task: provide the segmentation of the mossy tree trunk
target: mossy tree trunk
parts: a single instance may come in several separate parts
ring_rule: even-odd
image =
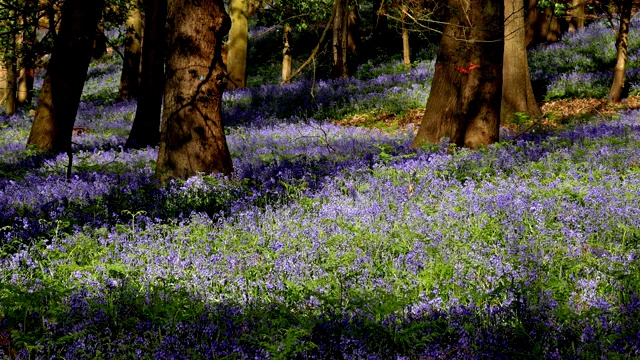
[[[148,146],[157,146],[160,138],[160,131],[162,104],[165,83],[164,60],[166,48],[166,34],[167,0],[144,0],[144,40],[142,46],[142,51],[140,81],[140,87],[138,92],[136,113],[132,127],[124,148],[144,148]]]
[[[447,22],[444,28],[437,57],[434,77],[424,116],[413,146],[418,147],[426,142],[439,143],[442,138],[447,138],[456,145],[473,148],[487,145],[499,140],[500,106],[501,100],[504,21],[503,14],[504,5],[502,0],[449,0]]]
[[[104,0],[65,0],[61,10],[61,22],[37,105],[35,117],[28,140],[27,144],[37,147],[39,150],[55,152],[66,151],[70,150],[73,127],[91,57],[96,28],[101,16],[104,5]]]
[[[226,70],[221,57],[222,40],[230,28],[230,19],[224,8],[223,0],[204,0],[189,2],[169,0],[167,21],[168,45],[166,68],[166,80],[161,134],[157,165],[157,172],[161,182],[173,178],[186,178],[201,173],[207,174],[216,173],[231,174],[233,170],[231,159],[223,129],[221,114],[222,96],[226,83]]]

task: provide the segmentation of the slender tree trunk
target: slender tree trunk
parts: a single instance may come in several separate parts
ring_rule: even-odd
[[[5,65],[2,61],[3,54],[1,52],[0,55],[0,106],[4,106],[4,104],[6,101],[7,77],[7,70]]]
[[[527,58],[526,44],[524,24],[525,24],[523,0],[504,0],[505,13],[504,36],[503,84],[502,91],[501,121],[504,122],[511,120],[515,113],[526,113],[533,117],[541,116],[541,111],[535,99],[531,84]]]
[[[124,42],[125,48],[123,66],[121,74],[119,90],[119,98],[125,100],[130,100],[138,96],[140,76],[141,49],[143,23],[142,22],[141,4],[139,0],[134,0],[131,5],[127,19],[125,24],[126,28],[126,33]]]
[[[104,4],[104,0],[66,0],[61,11],[61,24],[38,101],[35,118],[27,144],[35,146],[40,150],[53,152],[66,151],[70,149],[73,127],[91,56],[95,32]]]
[[[231,159],[223,129],[221,109],[223,92],[226,85],[227,74],[221,58],[222,39],[230,29],[230,19],[225,10],[222,0],[204,0],[189,2],[170,0],[168,8],[168,54],[166,66],[166,79],[161,137],[157,164],[158,168],[157,172],[161,182],[173,178],[186,178],[201,173],[207,174],[216,173],[231,174],[233,170]]]
[[[334,77],[348,78],[347,55],[348,23],[348,0],[335,0],[337,4],[333,25],[333,72]]]
[[[18,76],[15,62],[11,61],[5,61],[6,71],[7,76],[6,89],[6,98],[4,106],[5,106],[5,113],[8,115],[14,114],[17,109],[17,84],[16,80]]]
[[[558,41],[563,31],[563,27],[557,16],[554,13],[555,4],[550,5],[543,10],[537,7],[539,0],[529,0],[528,2],[525,20],[526,38],[527,47],[528,49],[542,43],[553,43]],[[563,20],[564,27],[566,28],[567,24]]]
[[[360,32],[361,19],[360,17],[357,3],[353,3],[349,9],[348,20],[347,42],[348,64],[349,68],[348,73],[351,74],[356,72],[357,68],[360,64],[361,30]]]
[[[443,137],[449,138],[451,142],[459,146],[475,148],[491,144],[499,139],[500,105],[501,101],[504,22],[503,11],[504,5],[502,0],[448,0],[448,20],[444,28],[437,58],[434,77],[424,116],[413,146],[417,147],[426,142],[439,143]]]
[[[283,29],[283,49],[282,74],[282,78],[281,83],[287,83],[291,77],[292,71],[292,51],[290,39],[290,35],[292,30],[290,24],[286,23]]]
[[[144,40],[142,46],[142,52],[140,82],[140,87],[138,92],[136,113],[130,133],[124,148],[144,148],[150,146],[157,146],[159,142],[162,105],[165,84],[164,61],[166,46],[166,32],[167,0],[144,0]]]
[[[402,32],[403,54],[403,62],[406,67],[410,67],[411,65],[410,53],[409,38],[409,31],[406,25],[406,14],[407,8],[404,3],[401,8],[401,18]]]
[[[229,15],[231,18],[231,28],[229,32],[229,39],[227,45],[227,69],[229,78],[228,89],[243,88],[246,86],[246,82],[247,76],[246,71],[247,59],[248,37],[248,0],[230,0],[229,9]]]
[[[23,23],[28,25],[23,33],[21,37],[23,52],[20,63],[21,67],[18,83],[17,101],[19,106],[30,105],[32,101],[33,93],[35,58],[35,54],[33,49],[37,42],[36,32],[38,25],[38,20],[37,16],[33,15],[30,17],[25,15],[23,18]]]
[[[610,90],[609,98],[609,102],[614,103],[618,103],[621,101],[623,90],[625,86],[626,67],[627,57],[628,37],[632,7],[633,5],[632,0],[622,0],[620,7],[620,24],[616,42],[617,54],[617,58],[612,86]]]

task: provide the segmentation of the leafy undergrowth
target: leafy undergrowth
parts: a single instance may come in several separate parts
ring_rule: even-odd
[[[409,147],[420,111],[411,109],[427,89],[430,61],[405,72],[347,81],[300,82],[284,88],[266,86],[225,94],[226,130],[236,172],[232,178],[203,175],[159,187],[153,177],[156,148],[128,152],[122,149],[136,103],[111,103],[119,68],[108,60],[96,65],[92,102],[82,102],[77,125],[90,131],[75,135],[73,177],[66,180],[67,155],[44,159],[23,149],[33,115],[27,112],[1,118],[0,233],[0,358],[193,358],[326,359],[635,358],[640,356],[640,261],[640,114],[637,110],[605,108],[589,100],[549,103],[547,120],[524,132],[536,120],[523,117],[504,128],[501,142],[475,152],[442,143],[415,150]]]

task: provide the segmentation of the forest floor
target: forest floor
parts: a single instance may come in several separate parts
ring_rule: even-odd
[[[544,115],[540,118],[526,119],[518,123],[509,123],[501,124],[501,127],[514,131],[521,129],[533,128],[534,122],[543,128],[548,129],[559,128],[565,125],[583,121],[598,116],[605,118],[611,118],[621,111],[640,109],[640,96],[630,96],[618,104],[608,104],[606,99],[587,98],[583,99],[562,99],[541,103],[541,109]],[[369,127],[389,131],[405,129],[412,125],[416,133],[423,117],[425,109],[412,109],[402,114],[383,113],[375,115],[365,115],[359,114],[348,118],[333,121],[336,125]]]

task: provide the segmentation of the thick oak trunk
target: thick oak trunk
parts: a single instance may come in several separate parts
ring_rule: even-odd
[[[43,151],[64,151],[70,148],[73,127],[91,56],[96,27],[100,18],[104,3],[102,0],[66,0],[61,10],[61,23],[47,71],[42,87],[36,110],[35,118],[27,144],[32,145]]]
[[[502,81],[503,37],[503,9],[504,5],[502,0],[448,0],[449,15],[447,23],[444,28],[436,63],[436,68],[424,116],[413,146],[417,147],[425,143],[439,143],[444,136],[456,145],[472,148],[488,145],[498,140]]]
[[[225,10],[222,0],[202,0],[195,2],[184,2],[177,0],[169,0],[167,24],[168,32],[168,53],[166,67],[166,79],[161,137],[158,158],[158,174],[161,182],[171,178],[185,178],[201,173],[207,174],[216,173],[231,174],[233,170],[231,159],[224,134],[221,116],[222,94],[226,85],[226,74],[221,55],[222,39],[230,29],[230,20]]]
[[[142,51],[140,85],[137,101],[136,115],[128,138],[125,145],[126,148],[144,148],[148,146],[157,146],[159,142],[162,104],[165,83],[164,60],[166,45],[166,34],[167,0],[143,0],[145,14],[144,21],[144,38]]]

